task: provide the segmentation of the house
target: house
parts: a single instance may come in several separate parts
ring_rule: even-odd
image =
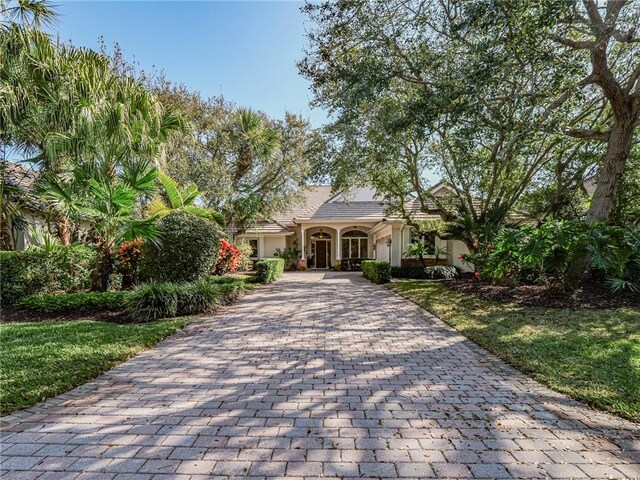
[[[25,250],[29,245],[37,243],[32,235],[32,230],[47,230],[47,221],[43,206],[32,193],[32,188],[38,176],[38,171],[24,165],[3,160],[0,164],[0,179],[2,183],[2,214],[0,220],[0,250]]]
[[[260,221],[238,237],[248,240],[253,245],[253,259],[273,257],[278,250],[296,245],[310,269],[328,269],[337,265],[346,266],[359,263],[363,259],[376,259],[389,261],[394,266],[415,263],[416,259],[405,258],[404,254],[412,239],[412,229],[401,217],[386,214],[387,204],[378,198],[373,190],[368,188],[355,189],[347,194],[333,192],[330,186],[310,186],[306,191],[302,204],[288,211]],[[469,269],[457,256],[469,252],[464,243],[456,240],[445,240],[434,236],[429,239],[432,243],[433,251],[438,246],[440,262],[455,266],[464,270]],[[441,219],[434,204],[434,213],[420,212],[416,198],[407,198],[406,208],[412,210],[416,218],[422,220]],[[435,197],[451,196],[454,192],[442,181],[430,190]],[[435,262],[435,253],[426,258],[431,263]]]

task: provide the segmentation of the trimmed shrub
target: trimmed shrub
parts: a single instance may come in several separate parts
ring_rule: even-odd
[[[22,298],[15,306],[19,309],[48,314],[77,313],[108,311],[117,311],[122,310],[128,294],[128,292],[122,291],[112,292],[86,292],[62,294],[47,294],[38,296],[33,295]]]
[[[392,277],[396,278],[415,279],[426,279],[425,267],[419,266],[394,266],[390,268]]]
[[[414,266],[391,267],[391,275],[395,278],[418,279],[445,279],[457,277],[458,273],[454,266],[448,266],[441,265],[437,266],[420,267]]]
[[[242,255],[239,249],[230,242],[222,238],[216,264],[213,272],[217,275],[223,275],[227,273],[235,272],[240,268],[242,260]]]
[[[0,300],[4,306],[14,304],[27,295],[36,295],[52,293],[58,291],[72,292],[89,288],[96,261],[96,251],[87,245],[76,244],[51,251],[46,251],[42,249],[31,249],[27,251],[0,252]]]
[[[285,265],[285,260],[281,258],[265,258],[267,259],[262,259],[256,262],[256,280],[260,283],[270,283],[281,277],[284,271]]]
[[[376,284],[380,284],[389,283],[391,280],[391,266],[389,262],[376,260],[364,260],[362,263],[363,276],[367,279]]]
[[[148,322],[162,318],[176,316],[178,309],[178,296],[182,289],[183,285],[178,285],[167,282],[159,283],[152,282],[140,285],[128,294],[126,305],[126,310],[131,319],[138,322]]]
[[[183,282],[194,281],[209,275],[216,261],[220,247],[220,241],[221,233],[218,227],[210,221],[182,211],[177,211],[169,214],[158,221],[158,228],[160,239],[160,243],[146,242],[142,250],[141,274],[144,279],[162,282]]]

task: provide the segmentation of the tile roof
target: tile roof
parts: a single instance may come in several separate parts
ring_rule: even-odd
[[[19,187],[22,190],[26,192],[31,188],[38,176],[38,171],[23,165],[6,161],[2,161],[0,164],[0,169],[4,171],[4,179],[7,185]]]
[[[23,207],[33,211],[39,211],[43,209],[42,204],[35,195],[32,190],[33,185],[38,178],[38,170],[28,167],[24,165],[7,161],[0,161],[0,178],[7,185],[14,188],[10,189],[10,195]]]
[[[278,222],[260,221],[253,227],[247,229],[245,233],[250,234],[281,234],[286,235],[292,233],[290,229]]]
[[[372,221],[378,221],[385,217],[385,203],[377,201],[355,201],[353,202],[328,202],[321,205],[310,214],[297,218],[304,219],[340,219],[344,218],[365,219],[369,219]]]
[[[311,186],[306,190],[302,204],[296,206],[288,211],[273,216],[274,221],[282,223],[291,223],[294,218],[305,218],[311,215],[322,206],[322,205],[333,197],[333,190],[331,186],[325,185],[319,185],[317,186]]]

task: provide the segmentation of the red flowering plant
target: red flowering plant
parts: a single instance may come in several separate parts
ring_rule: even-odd
[[[222,238],[220,246],[220,249],[218,253],[217,261],[214,267],[214,275],[222,275],[238,271],[242,263],[242,254],[240,250],[230,242]]]
[[[116,271],[122,275],[122,289],[128,289],[136,285],[139,280],[139,267],[143,242],[142,240],[136,239],[134,240],[125,242],[121,244],[116,253],[116,261],[115,263]]]
[[[474,270],[474,278],[479,279],[489,279],[491,275],[487,276],[486,265],[490,260],[492,254],[493,244],[489,242],[489,243],[474,242],[469,253],[458,256],[458,259],[462,261]]]

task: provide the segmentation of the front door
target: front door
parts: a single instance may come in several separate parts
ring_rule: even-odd
[[[318,268],[323,268],[321,269],[327,268],[327,240],[317,240],[315,250],[315,267]]]

